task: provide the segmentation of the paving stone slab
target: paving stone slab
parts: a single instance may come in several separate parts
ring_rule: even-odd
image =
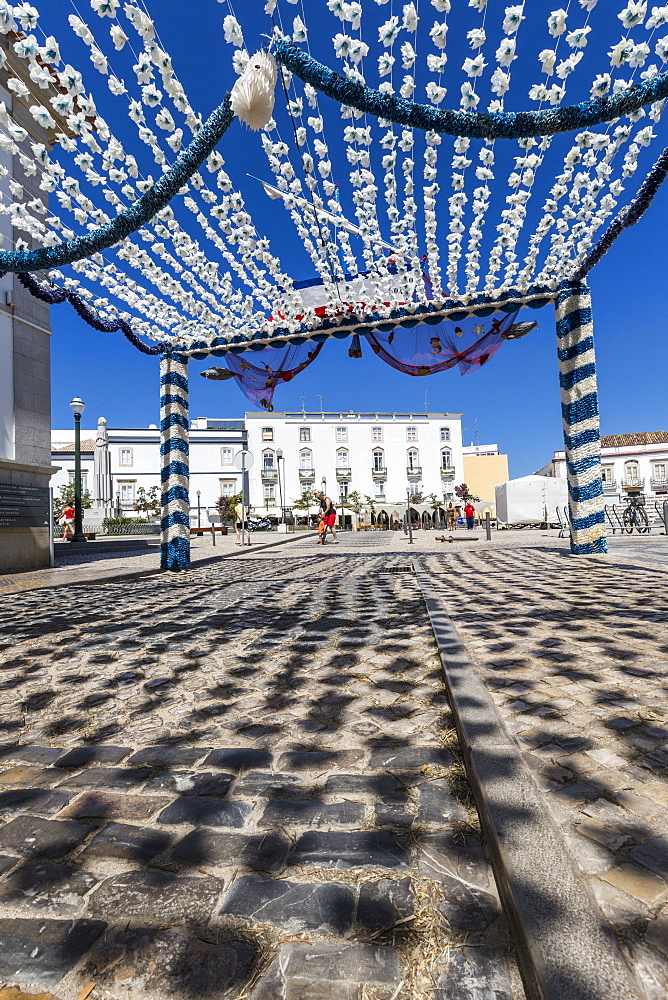
[[[268,802],[258,824],[267,827],[282,827],[309,826],[317,828],[328,828],[332,826],[349,825],[359,826],[364,822],[365,806],[361,803],[348,800],[335,803],[326,803],[310,801],[295,801],[277,800]]]
[[[0,876],[8,871],[18,863],[20,859],[18,857],[6,855],[0,855]]]
[[[131,768],[94,766],[86,769],[75,775],[66,776],[59,784],[70,789],[93,788],[102,790],[129,789],[138,788],[151,777],[152,771],[147,768]]]
[[[143,748],[132,755],[127,761],[128,765],[149,767],[159,769],[183,766],[187,767],[198,763],[209,751],[205,748],[193,748],[165,745],[157,745]]]
[[[107,925],[103,921],[83,919],[71,920],[60,920],[16,918],[0,919],[0,939],[4,943],[0,953],[0,977],[8,981],[22,983],[38,983],[50,986],[58,983],[76,964],[89,948],[99,937]]]
[[[168,833],[148,827],[140,827],[114,822],[106,823],[101,832],[96,835],[79,857],[83,860],[89,857],[110,858],[118,858],[140,862],[150,861],[169,847],[173,839]]]
[[[363,764],[363,756],[357,751],[315,750],[291,750],[281,755],[278,761],[278,767],[282,770],[297,772],[306,771],[321,773],[330,770],[354,766],[358,767]]]
[[[226,771],[240,774],[250,770],[267,768],[271,766],[273,761],[273,755],[265,750],[249,748],[230,748],[228,749],[215,749],[211,751],[202,763],[202,767],[219,767]]]
[[[464,947],[451,950],[446,971],[437,979],[438,987],[434,994],[435,1000],[451,1000],[455,997],[459,1000],[513,1000],[513,990],[508,968],[508,961],[504,950],[497,948]]]
[[[460,879],[441,875],[440,886],[445,898],[438,906],[438,910],[446,919],[449,925],[465,931],[483,931],[499,918],[501,911],[498,899],[495,895],[472,886]]]
[[[53,764],[62,754],[62,748],[55,748],[43,746],[31,745],[22,745],[5,748],[0,752],[0,761],[6,761],[22,763]]]
[[[272,773],[260,771],[253,771],[239,778],[234,788],[234,796],[254,799],[259,797],[287,799],[298,801],[310,798],[318,786],[305,782],[303,778],[293,774]]]
[[[415,814],[408,811],[408,797],[396,795],[394,796],[387,796],[377,801],[375,805],[375,811],[376,825],[381,827],[388,826],[401,829],[409,829],[416,820]]]
[[[0,904],[6,906],[30,908],[65,914],[80,912],[82,905],[81,900],[99,881],[95,876],[72,865],[43,862],[26,863],[0,883]]]
[[[164,871],[130,871],[107,879],[88,899],[88,910],[94,916],[107,916],[111,914],[121,914],[123,918],[138,918],[142,920],[156,920],[163,924],[175,920],[186,920],[201,923],[207,922],[223,892],[224,884],[221,879],[210,877],[200,878],[178,877]]]
[[[93,764],[116,764],[132,753],[132,748],[106,745],[92,745],[73,748],[56,760],[57,766],[65,768],[78,768]]]
[[[217,833],[212,830],[198,829],[189,833],[174,847],[169,856],[170,861],[185,867],[198,867],[202,865],[217,867],[237,867],[253,871],[268,872],[278,872],[284,867],[290,846],[288,839],[280,834],[272,833],[247,836],[236,834]]]
[[[41,788],[21,788],[0,792],[0,817],[6,819],[27,811],[41,815],[48,815],[58,812],[72,799],[72,794],[64,791],[57,791]]]
[[[350,886],[338,882],[316,883],[299,883],[257,875],[247,875],[236,878],[224,899],[220,914],[271,923],[280,927],[282,932],[294,933],[308,930],[339,935],[344,934],[352,925],[355,894]]]
[[[42,767],[35,765],[17,765],[0,772],[0,786],[21,787],[50,787],[68,774],[66,770],[53,767]]]
[[[328,777],[324,786],[324,792],[331,795],[350,794],[355,794],[373,796],[384,796],[399,792],[405,787],[403,783],[389,774],[333,774]]]
[[[225,773],[190,771],[161,771],[154,775],[147,784],[145,790],[146,792],[167,791],[182,795],[187,794],[202,796],[224,798],[227,794],[234,779],[234,775]]]
[[[276,1000],[279,996],[287,1000],[325,1000],[329,997],[339,1000],[356,1000],[361,985],[399,985],[400,971],[398,953],[389,947],[357,944],[340,945],[333,943],[312,943],[292,943],[282,945],[276,958],[251,994],[251,1000]]]
[[[629,856],[637,863],[665,879],[668,878],[668,836],[662,835],[636,847],[629,852]]]
[[[480,843],[475,837],[457,832],[427,832],[419,835],[417,861],[420,874],[424,877],[440,880],[454,877],[474,886],[486,888],[491,884],[491,869],[483,854]]]
[[[414,914],[414,900],[411,888],[411,881],[408,877],[400,880],[382,879],[364,883],[360,886],[357,910],[355,919],[356,927],[362,930],[378,930],[390,927]]]
[[[176,800],[161,812],[158,818],[158,823],[173,825],[186,824],[202,826],[242,828],[253,807],[247,802],[223,802],[210,798],[202,798],[194,796],[185,796]]]
[[[23,814],[0,828],[0,848],[11,850],[23,855],[39,857],[56,857],[66,855],[85,840],[92,830],[89,826],[70,821],[48,820],[30,816]]]
[[[391,771],[419,771],[424,765],[437,765],[443,767],[450,767],[455,762],[452,754],[449,750],[439,747],[425,747],[409,746],[411,747],[387,748],[377,749],[372,752],[367,767],[372,770],[387,769]]]
[[[168,797],[137,795],[128,795],[94,790],[84,792],[60,813],[59,818],[95,818],[141,820],[145,820],[166,806],[169,801]]]
[[[468,813],[464,806],[457,800],[446,781],[440,780],[438,781],[425,782],[419,786],[419,798],[418,821],[423,824],[444,826],[460,821],[467,821]]]
[[[177,929],[158,931],[147,928],[124,929],[106,933],[92,949],[78,977],[82,987],[92,979],[100,990],[112,996],[146,997],[152,1000],[234,1000],[243,994],[256,960],[256,951],[250,942],[237,940],[217,941],[214,935],[193,936]]]
[[[393,869],[405,869],[410,861],[405,838],[382,831],[345,832],[323,832],[309,831],[300,837],[294,850],[288,858],[288,864],[292,866],[317,864],[328,867],[349,868],[375,866]]]

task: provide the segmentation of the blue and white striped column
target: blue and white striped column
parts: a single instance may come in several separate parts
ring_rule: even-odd
[[[556,302],[557,337],[562,413],[571,522],[571,551],[576,554],[607,553],[603,487],[601,477],[601,461],[599,415],[590,289],[581,281],[562,281],[559,286]]]
[[[189,472],[188,373],[188,360],[177,354],[167,354],[160,361],[161,465],[162,499],[161,540],[161,568],[170,570],[185,569],[190,566]]]

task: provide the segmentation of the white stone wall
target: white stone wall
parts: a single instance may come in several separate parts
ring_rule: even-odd
[[[604,490],[608,503],[620,502],[626,494],[623,488],[624,482],[631,479],[631,473],[637,466],[637,475],[643,487],[643,493],[649,498],[668,499],[668,482],[661,483],[659,474],[663,465],[668,475],[668,443],[602,449],[602,469],[611,471],[604,478]],[[563,451],[556,451],[551,463],[539,470],[538,474],[566,478],[565,456]]]

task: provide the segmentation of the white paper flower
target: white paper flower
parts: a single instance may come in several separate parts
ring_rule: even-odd
[[[529,98],[534,101],[545,102],[548,98],[548,91],[544,84],[536,84],[532,86],[529,92]]]
[[[249,55],[246,49],[236,49],[233,54],[232,61],[232,65],[234,70],[237,75],[241,75],[243,72],[249,60]]]
[[[567,12],[560,7],[559,9],[550,13],[547,21],[549,33],[554,37],[561,35],[566,29]]]
[[[343,21],[345,17],[345,5],[344,0],[327,0],[327,6],[330,11],[336,15],[339,19]]]
[[[565,79],[573,72],[581,58],[583,57],[583,53],[581,51],[572,53],[567,59],[560,62],[556,69],[556,75],[561,79]]]
[[[108,64],[106,56],[101,51],[95,44],[91,49],[90,56],[91,61],[96,69],[101,73],[106,75],[108,71]]]
[[[349,57],[354,64],[359,64],[362,59],[365,58],[369,51],[369,47],[368,44],[356,38],[352,43],[350,47]],[[360,74],[357,74],[363,84],[364,81]],[[349,78],[352,78],[353,74],[349,73]]]
[[[497,68],[492,75],[491,80],[491,86],[492,92],[501,97],[508,91],[510,84],[510,78],[508,74],[499,68]]]
[[[6,34],[5,33],[16,30],[16,24],[13,18],[13,7],[5,0],[0,0],[0,33]]]
[[[516,38],[503,38],[496,52],[496,59],[500,66],[509,66],[516,58],[515,52],[516,48]]]
[[[379,42],[385,47],[390,47],[396,39],[399,29],[399,20],[397,16],[393,16],[378,28]]]
[[[541,66],[542,72],[549,76],[553,75],[556,58],[556,53],[554,50],[546,49],[539,53],[538,57],[541,62]]]
[[[467,81],[461,85],[461,95],[460,106],[467,110],[476,107],[480,99],[473,89],[472,85]]]
[[[383,77],[390,74],[396,57],[391,56],[387,53],[383,53],[378,59],[378,68],[379,76]]]
[[[592,97],[595,98],[604,96],[610,88],[611,80],[610,74],[606,73],[597,75],[594,81],[590,92]]]
[[[451,4],[450,0],[431,0],[432,6],[439,12],[445,13],[449,13],[451,9]]]
[[[480,48],[486,42],[486,34],[483,28],[476,28],[467,32],[467,38],[472,49]]]
[[[463,64],[462,69],[466,72],[469,77],[477,77],[481,75],[484,69],[487,64],[484,59],[483,54],[479,53],[475,58],[466,58]]]
[[[647,30],[652,30],[662,26],[668,22],[668,5],[664,5],[660,7],[656,6],[652,8],[652,13],[646,24]]]
[[[414,64],[416,57],[416,53],[410,42],[405,42],[401,45],[402,67],[405,69],[410,69]]]
[[[105,16],[112,18],[116,18],[116,12],[120,4],[120,0],[90,0],[91,6],[101,18]]]
[[[154,84],[150,84],[142,88],[142,102],[150,107],[156,107],[162,102],[162,92],[156,88]]]
[[[128,40],[128,36],[124,32],[120,25],[112,25],[110,29],[110,34],[115,47],[117,51],[121,51]]]
[[[340,58],[346,58],[349,56],[353,40],[351,37],[341,33],[336,33],[333,38],[333,43],[335,55]]]
[[[591,26],[580,28],[578,28],[566,35],[566,40],[570,47],[582,48],[586,46],[588,40],[587,35],[591,30]]]
[[[292,35],[293,42],[297,43],[304,42],[307,37],[307,30],[302,20],[299,16],[296,16],[293,21],[293,37]]]
[[[610,60],[612,66],[618,68],[628,61],[633,51],[634,43],[629,39],[623,37],[608,53]]]
[[[67,64],[62,71],[58,74],[59,82],[68,93],[72,95],[76,95],[84,91],[81,74],[77,71],[73,69],[72,65]]]
[[[447,92],[445,88],[437,85],[435,82],[431,81],[426,85],[426,94],[431,103],[438,104],[442,102],[445,97]]]
[[[523,4],[512,6],[505,8],[505,15],[502,30],[507,34],[511,34],[516,32],[525,16],[523,13]]]
[[[668,36],[664,36],[664,38],[660,39],[656,44],[655,48],[655,52],[660,59],[664,62],[668,61]]]
[[[618,18],[621,20],[624,28],[629,29],[643,23],[647,10],[647,3],[643,0],[629,0],[625,9],[618,14]]]
[[[446,44],[448,26],[446,22],[440,23],[435,22],[430,32],[430,36],[434,44],[438,48],[443,49]]]
[[[447,53],[443,53],[439,56],[432,54],[428,54],[427,59],[427,65],[429,70],[433,72],[442,72],[447,62]]]
[[[14,7],[13,12],[14,15],[25,30],[32,30],[37,27],[39,16],[38,11],[28,3],[22,3]]]
[[[642,42],[634,45],[628,61],[630,66],[635,68],[644,65],[645,62],[650,53],[649,45],[645,42]]]
[[[565,95],[565,88],[561,87],[554,83],[550,89],[549,96],[550,104],[554,106],[558,105],[563,99]]]
[[[223,29],[226,42],[234,45],[239,48],[243,46],[244,43],[242,29],[237,20],[233,15],[229,14],[224,18],[223,25]]]

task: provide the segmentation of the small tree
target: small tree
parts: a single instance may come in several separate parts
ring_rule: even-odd
[[[305,489],[298,499],[292,501],[292,505],[293,509],[307,513],[311,507],[318,506],[320,502],[314,491],[311,489]]]
[[[233,516],[234,509],[243,499],[243,493],[241,492],[231,496],[220,496],[216,502],[215,506],[223,521],[228,520]]]
[[[137,494],[136,499],[133,505],[133,509],[138,512],[149,516],[158,517],[161,515],[161,496],[158,486],[152,486],[148,491],[141,485],[137,490]]]
[[[466,483],[464,483],[454,487],[454,491],[458,499],[464,504],[480,502],[480,497],[474,495],[469,492],[468,487]]]
[[[57,498],[54,495],[53,510],[54,523],[58,522],[67,506],[74,507],[75,493],[75,488],[74,483],[69,483],[59,488],[60,494]],[[89,492],[82,493],[81,504],[82,510],[91,509],[92,503]]]
[[[424,497],[423,492],[419,491],[410,495],[409,500],[411,504],[420,504],[424,503]]]

